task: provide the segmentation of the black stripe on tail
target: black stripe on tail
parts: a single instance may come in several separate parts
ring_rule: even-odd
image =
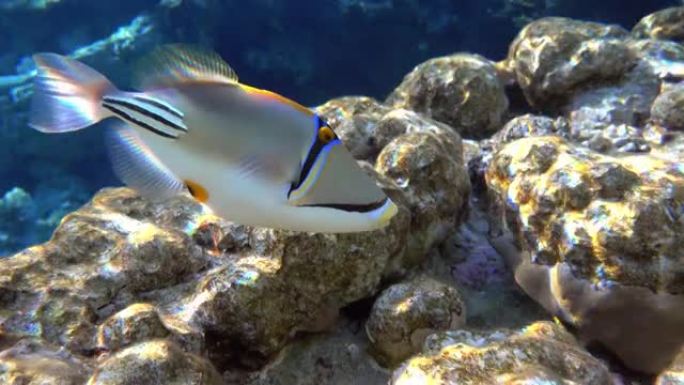
[[[181,132],[187,132],[187,128],[182,123],[182,116],[178,116],[174,111],[168,111],[173,115],[180,120],[180,123],[172,121],[168,118],[163,116],[140,105],[124,100],[107,97],[103,98],[104,107],[111,106],[117,106],[134,111],[149,118],[159,122],[166,126]],[[162,107],[165,105],[159,103],[160,107],[156,106],[166,111],[168,110]],[[155,105],[157,104],[149,103],[151,104]]]
[[[109,105],[105,103],[103,106],[118,116],[127,121],[131,123],[135,124],[148,130],[160,136],[172,139],[177,139],[179,135],[173,135],[166,132],[162,130],[158,129],[147,123],[135,118],[129,114],[122,110],[116,107]]]

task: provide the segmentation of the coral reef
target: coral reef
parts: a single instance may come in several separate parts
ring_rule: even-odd
[[[461,384],[465,385],[486,384],[517,384],[530,383],[608,385],[613,383],[609,371],[605,365],[582,349],[570,334],[561,327],[549,322],[540,322],[529,325],[520,331],[499,330],[488,333],[465,331],[439,333],[431,336],[426,342],[423,354],[413,357],[394,372],[391,385],[424,384]]]
[[[9,10],[23,9],[36,10],[43,10],[58,3],[63,0],[7,0],[0,4],[0,9]]]
[[[15,187],[6,192],[0,200],[0,256],[7,255],[19,248],[38,243],[49,237],[64,215],[76,209],[90,198],[85,185],[78,178],[58,177],[47,177],[31,194],[18,187]]]
[[[605,79],[618,78],[628,71],[634,65],[635,59],[623,39],[628,36],[628,32],[619,26],[579,21],[565,18],[553,17],[534,21],[523,28],[511,45],[506,66],[513,75],[531,106],[536,107],[554,108],[565,103],[568,95],[573,95],[576,89],[596,78]]]
[[[207,360],[182,350],[180,347],[169,341],[161,340],[150,340],[122,350],[103,360],[87,383],[91,385],[130,385],[141,384],[164,385],[220,385],[224,383],[221,376]]]
[[[599,341],[619,356],[629,367],[656,374],[668,365],[684,342],[681,285],[682,262],[678,248],[683,231],[678,221],[682,180],[680,133],[680,88],[669,81],[684,58],[681,45],[671,41],[635,40],[619,27],[557,18],[548,18],[533,22],[523,29],[511,46],[509,57],[503,64],[515,77],[530,104],[547,112],[552,116],[525,115],[512,119],[488,144],[497,150],[492,157],[485,157],[486,182],[504,220],[503,232],[510,228],[515,237],[516,248],[501,240],[497,247],[508,256],[518,282],[525,291],[550,311],[576,327],[583,341]],[[676,31],[676,18],[667,21],[662,15],[678,12],[676,7],[645,18],[635,30],[645,30],[645,24],[658,20]],[[670,32],[659,37],[676,39]],[[651,36],[634,32],[640,38]]]
[[[667,8],[649,15],[640,20],[633,28],[632,33],[636,38],[648,38],[670,40],[684,43],[684,6]]]
[[[428,132],[419,132],[399,136],[388,144],[379,155],[376,166],[377,170],[394,182],[404,194],[411,212],[411,218],[408,247],[403,266],[410,266],[416,260],[420,260],[433,246],[442,242],[453,228],[465,218],[470,188],[470,183],[467,172],[462,163],[462,153],[460,149],[460,140],[456,141],[453,135],[447,134],[440,135]]]
[[[434,332],[459,329],[465,324],[466,310],[460,295],[456,289],[433,279],[424,277],[420,277],[413,280],[393,285],[382,292],[374,304],[369,318],[366,325],[366,332],[381,360],[387,362],[388,366],[393,366],[414,354],[420,351],[426,337]]]
[[[657,372],[666,366],[684,341],[681,327],[684,323],[684,266],[681,259],[684,230],[679,219],[684,185],[684,176],[677,163],[646,154],[616,158],[600,155],[584,148],[572,146],[558,137],[536,137],[517,140],[505,146],[494,156],[486,175],[488,185],[501,199],[508,226],[516,236],[523,253],[514,257],[517,282],[548,309],[579,327],[584,338],[599,341],[610,347],[631,367],[650,372]],[[627,335],[633,336],[627,342],[623,337]]]
[[[48,244],[30,249],[4,261],[2,285],[8,291],[3,304],[2,327],[7,333],[40,337],[52,342],[64,344],[76,353],[87,354],[98,349],[116,349],[132,343],[136,338],[159,337],[172,334],[181,339],[191,339],[194,328],[212,334],[212,343],[242,346],[239,358],[248,364],[250,359],[268,357],[281,348],[293,330],[317,328],[317,315],[326,315],[343,305],[369,295],[378,284],[388,259],[403,251],[407,217],[400,214],[392,226],[379,232],[350,236],[309,235],[257,229],[249,229],[249,242],[244,249],[235,250],[236,258],[209,258],[183,230],[202,217],[202,207],[188,197],[170,202],[166,206],[148,204],[128,189],[104,190],[96,196],[92,203],[66,217]],[[119,305],[140,302],[142,293],[154,291],[160,314],[142,304],[111,315]],[[220,222],[203,222],[203,226],[220,227]],[[282,312],[277,309],[300,309],[294,312]],[[15,312],[20,308],[35,310],[31,312]],[[97,319],[104,320],[97,331]]]
[[[660,94],[655,100],[652,105],[651,112],[651,118],[654,123],[661,125],[670,130],[684,130],[684,85],[678,85]]]
[[[58,347],[48,345],[35,341],[29,340],[13,341],[4,336],[0,340],[4,345],[11,341],[16,343],[0,353],[0,380],[4,384],[12,385],[27,384],[72,385],[82,385],[88,378],[91,368],[89,364]]]
[[[406,76],[401,84],[387,99],[386,103],[396,108],[404,108],[423,113],[432,118],[449,125],[466,138],[483,138],[495,132],[499,127],[508,107],[508,103],[503,86],[497,75],[497,71],[493,63],[478,55],[457,54],[451,56],[433,59],[418,66]]]
[[[9,254],[30,244],[36,245],[0,260],[0,382],[10,384],[227,384],[246,385],[315,384],[456,383],[645,384],[642,371],[659,385],[681,383],[684,321],[684,167],[682,6],[667,8],[640,19],[645,10],[624,10],[621,25],[548,16],[588,7],[588,0],[470,2],[460,10],[450,2],[344,0],[298,10],[279,2],[159,1],[121,2],[115,16],[109,2],[61,1],[4,1],[0,9],[26,25],[48,16],[59,29],[74,22],[68,10],[113,14],[92,30],[47,39],[41,30],[11,42],[0,42],[1,96],[0,189],[0,253]],[[248,227],[214,216],[207,207],[184,195],[161,201],[148,201],[129,188],[97,188],[113,183],[103,156],[98,129],[74,135],[55,151],[54,140],[23,129],[33,67],[25,56],[43,48],[67,53],[101,69],[123,86],[133,57],[166,40],[196,41],[215,46],[248,83],[268,87],[311,105],[333,94],[365,93],[332,99],[314,108],[335,130],[354,156],[400,208],[388,228],[360,234],[313,234]],[[467,17],[481,11],[506,28],[527,23],[510,44],[507,57],[499,62],[452,48],[480,48],[479,34],[493,25]],[[358,32],[399,18],[404,21],[369,38]],[[255,14],[268,37],[254,33]],[[477,50],[491,58],[506,51],[502,46],[495,51]],[[393,52],[384,63],[373,54]],[[283,17],[298,21],[284,26]]]
[[[328,333],[308,336],[287,346],[275,361],[261,371],[257,372],[231,371],[224,376],[227,384],[244,385],[288,385],[292,384],[305,385],[345,385],[357,383],[362,379],[365,384],[387,384],[390,375],[388,371],[380,367],[367,352],[369,342],[365,336],[351,320],[343,319],[337,327]]]

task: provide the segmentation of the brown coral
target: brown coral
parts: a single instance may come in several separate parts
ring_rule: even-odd
[[[681,218],[681,208],[684,201],[684,175],[678,163],[648,155],[614,158],[600,155],[579,147],[573,147],[559,137],[539,137],[518,140],[509,144],[496,154],[487,172],[487,184],[497,195],[506,213],[506,222],[516,235],[523,254],[511,253],[518,283],[534,298],[555,314],[578,326],[585,339],[601,341],[612,349],[629,365],[640,370],[656,372],[668,364],[674,353],[684,341],[684,253],[684,231]]]

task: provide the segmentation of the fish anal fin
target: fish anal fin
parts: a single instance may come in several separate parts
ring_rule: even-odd
[[[115,121],[108,127],[106,135],[106,145],[109,157],[112,163],[113,170],[119,179],[128,186],[134,189],[147,198],[156,200],[163,199],[188,191],[185,183],[163,164],[160,160],[140,138],[134,130],[123,121]]]
[[[198,46],[183,44],[172,44],[158,47],[138,62],[135,67],[133,77],[135,87],[141,90],[148,90],[168,87],[184,83],[204,82],[234,84],[238,83],[238,78],[235,72],[217,53]]]

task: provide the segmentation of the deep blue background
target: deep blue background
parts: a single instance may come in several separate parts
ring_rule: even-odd
[[[678,0],[528,0],[540,4],[536,10],[519,7],[508,15],[499,15],[506,3],[515,3],[520,1],[489,0],[393,0],[393,9],[374,12],[351,7],[343,14],[340,4],[351,0],[249,0],[203,1],[210,5],[206,8],[197,6],[193,0],[186,0],[182,5],[162,14],[164,32],[169,40],[210,44],[237,70],[241,78],[253,84],[273,89],[308,104],[314,104],[339,95],[362,94],[383,98],[413,66],[429,58],[458,51],[477,52],[497,61],[504,57],[509,43],[519,30],[513,15],[524,13],[534,17],[553,15],[620,24],[629,29],[644,15],[667,6],[677,4]],[[141,12],[154,10],[159,0],[66,0],[65,4],[52,7],[46,12],[0,12],[0,73],[11,71],[20,58],[36,51],[66,52],[109,34]],[[381,4],[385,0],[366,0],[370,4]],[[547,9],[543,3],[558,3]],[[268,59],[266,64],[258,59]]]
[[[68,52],[106,36],[141,13],[150,13],[158,26],[156,42],[182,42],[197,43],[214,48],[235,68],[242,82],[276,91],[308,105],[320,104],[333,97],[352,94],[372,96],[382,100],[416,64],[433,57],[460,51],[479,53],[494,60],[505,58],[509,44],[524,24],[531,19],[552,15],[619,24],[629,29],[642,17],[656,10],[681,3],[677,0],[453,0],[186,0],[174,9],[159,7],[159,0],[64,0],[46,11],[16,10],[0,11],[0,75],[14,73],[17,64],[36,51]],[[34,132],[25,126],[26,104],[0,107],[0,198],[10,187],[21,186],[32,194],[49,181],[52,189],[59,189],[65,177],[73,177],[87,196],[103,186],[117,184],[105,159],[100,130],[93,129],[57,137]],[[107,69],[90,62],[122,86],[127,80],[129,66],[138,56],[130,53],[114,59]]]

